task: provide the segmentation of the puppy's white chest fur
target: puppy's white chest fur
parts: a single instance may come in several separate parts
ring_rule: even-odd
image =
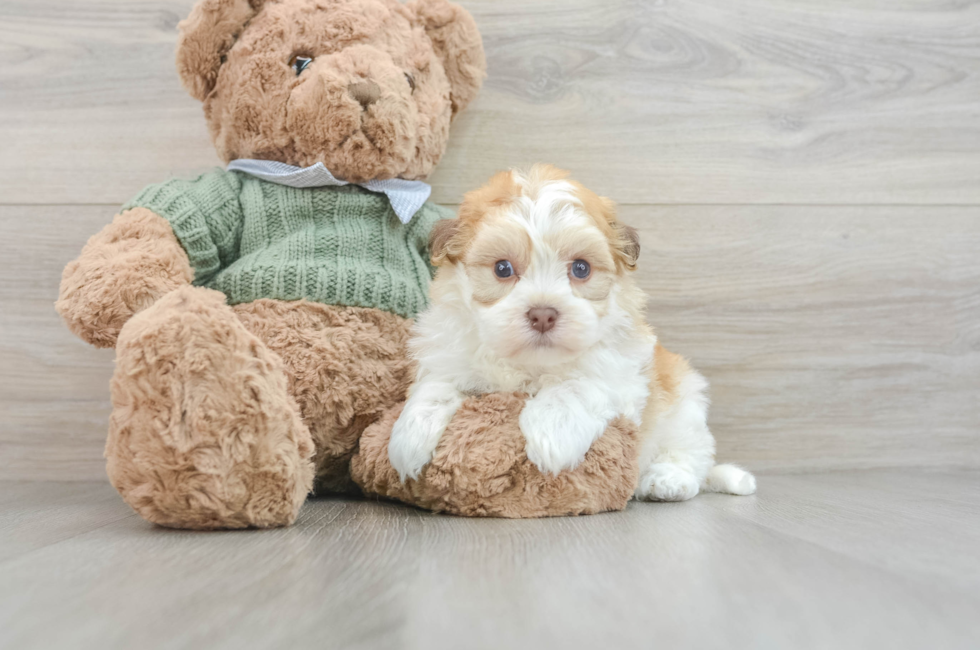
[[[576,380],[597,393],[606,394],[615,402],[618,413],[639,424],[649,393],[649,375],[656,338],[646,336],[646,340],[635,340],[616,348],[601,345],[585,353],[573,362],[551,366],[529,366],[502,358],[482,345],[478,346],[466,367],[455,379],[457,388],[470,396],[494,392],[522,392],[533,398],[543,390]]]

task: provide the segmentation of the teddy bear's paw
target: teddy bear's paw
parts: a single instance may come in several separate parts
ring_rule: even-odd
[[[639,481],[635,494],[638,499],[654,501],[683,501],[691,499],[699,493],[699,481],[693,473],[679,466],[669,463],[655,463],[644,472]]]
[[[173,292],[130,320],[118,336],[116,369],[111,383],[113,408],[106,451],[109,477],[127,502],[147,520],[166,526],[181,528],[230,528],[283,526],[292,522],[313,483],[312,440],[288,391],[280,359],[244,328],[219,292],[188,287]]]
[[[96,347],[111,347],[115,345],[120,330],[132,316],[176,288],[190,284],[193,274],[187,256],[166,220],[143,207],[121,213],[98,234],[90,239],[77,259],[67,265],[63,273],[56,307],[73,333]]]

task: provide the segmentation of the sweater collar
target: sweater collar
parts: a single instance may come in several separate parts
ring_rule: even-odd
[[[236,159],[227,166],[227,171],[239,171],[269,182],[300,188],[349,185],[347,181],[337,179],[319,162],[312,166],[302,168],[274,161],[251,159]],[[373,192],[385,194],[398,218],[403,224],[407,224],[428,199],[431,193],[431,186],[421,181],[397,179],[386,179],[354,184]]]

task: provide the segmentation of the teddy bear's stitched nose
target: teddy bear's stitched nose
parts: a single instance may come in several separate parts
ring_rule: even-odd
[[[352,97],[361,104],[365,110],[379,99],[381,90],[377,83],[371,81],[365,81],[350,84],[348,90]]]

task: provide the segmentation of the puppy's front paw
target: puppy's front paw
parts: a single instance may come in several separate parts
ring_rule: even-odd
[[[407,421],[404,411],[392,429],[388,450],[389,460],[403,482],[408,478],[416,479],[422,468],[430,461],[437,446],[439,438],[442,432],[427,431],[418,421]]]
[[[544,474],[557,474],[562,471],[574,469],[581,463],[592,444],[605,430],[605,422],[578,409],[570,409],[566,403],[552,403],[548,400],[531,399],[526,404],[519,418],[520,427],[526,441],[526,453],[529,460]]]
[[[431,461],[442,435],[462,401],[461,396],[451,387],[447,388],[441,385],[419,386],[415,394],[410,398],[393,428],[389,442],[388,451],[389,460],[403,482],[408,478],[416,479],[423,467]]]

